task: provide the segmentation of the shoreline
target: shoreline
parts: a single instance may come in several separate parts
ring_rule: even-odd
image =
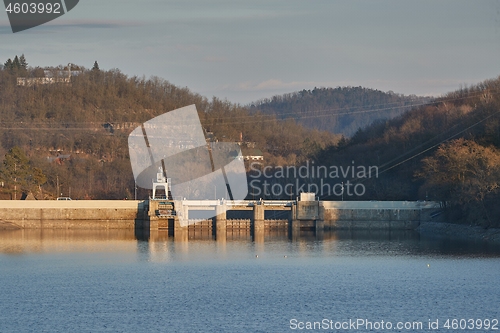
[[[477,226],[458,224],[443,222],[425,222],[420,224],[421,225],[415,229],[421,235],[429,237],[442,237],[451,238],[459,240],[477,241],[489,243],[500,244],[500,228],[491,228],[487,229]]]

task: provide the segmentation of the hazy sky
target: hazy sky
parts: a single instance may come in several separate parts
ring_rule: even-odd
[[[47,24],[13,35],[5,12],[0,13],[0,62],[24,53],[31,66],[54,66],[70,62],[89,67],[97,60],[102,69],[118,68],[128,75],[155,75],[208,97],[214,96],[243,104],[255,100],[279,94],[317,87],[360,86],[407,94],[437,95],[456,89],[461,84],[471,84],[500,76],[500,1],[496,0],[344,0],[139,0],[80,0],[79,4],[67,14]]]

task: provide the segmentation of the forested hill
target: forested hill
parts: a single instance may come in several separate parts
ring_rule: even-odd
[[[339,87],[337,88],[316,88],[312,90],[305,90],[261,100],[253,103],[249,106],[252,111],[260,111],[266,114],[276,115],[280,119],[296,119],[298,123],[310,128],[329,131],[336,134],[340,133],[346,136],[351,136],[360,128],[364,128],[376,120],[385,119],[391,119],[405,112],[413,106],[428,102],[429,98],[419,97],[414,95],[408,96],[359,87]]]
[[[352,164],[366,166],[377,165],[379,170],[379,176],[361,180],[366,188],[365,199],[374,200],[437,200],[449,208],[449,220],[485,226],[500,226],[500,207],[498,203],[500,199],[500,77],[471,86],[455,91],[388,121],[379,121],[359,131],[352,137],[322,151],[316,157],[316,163],[322,165]]]
[[[209,99],[160,78],[129,77],[116,69],[105,71],[99,69],[97,62],[91,70],[75,65],[71,67],[71,77],[68,82],[68,68],[61,66],[54,68],[31,68],[25,57],[16,57],[13,62],[10,58],[0,70],[0,200],[14,197],[15,182],[19,191],[29,191],[49,193],[53,196],[70,194],[75,198],[120,199],[133,197],[134,183],[128,153],[128,134],[136,127],[154,117],[177,108],[195,104],[203,127],[219,141],[237,142],[242,138],[244,143],[261,150],[268,164],[290,164],[301,163],[322,149],[337,142],[339,137],[331,133],[307,129],[293,121],[279,121],[273,116],[261,114],[250,114],[246,108],[217,98]],[[24,86],[18,85],[17,78],[28,78]],[[140,198],[148,194],[142,192]]]

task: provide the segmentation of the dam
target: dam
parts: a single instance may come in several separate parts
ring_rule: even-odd
[[[439,203],[430,201],[319,201],[306,192],[295,200],[168,200],[164,199],[134,200],[120,200],[20,201],[0,200],[0,229],[135,229],[168,230],[174,234],[186,230],[203,230],[216,234],[222,234],[231,229],[247,229],[254,231],[272,229],[286,229],[297,231],[307,229],[319,232],[326,230],[383,229],[404,230],[416,229],[421,223],[442,221],[444,215]],[[213,218],[197,218],[198,211],[208,212]]]

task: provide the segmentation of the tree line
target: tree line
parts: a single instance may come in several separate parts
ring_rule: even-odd
[[[363,128],[380,119],[391,119],[409,110],[415,105],[424,104],[430,99],[413,95],[406,96],[399,94],[360,87],[338,87],[336,88],[317,88],[266,98],[250,104],[249,109],[253,111],[260,111],[266,114],[276,115],[280,119],[288,119],[295,118],[301,124],[309,128],[328,131],[348,137],[352,136],[358,129]]]
[[[16,55],[12,61],[10,58],[4,63],[4,69],[11,71],[17,71],[21,74],[23,74],[27,73],[28,68],[28,64],[24,55],[23,53],[20,57]]]

